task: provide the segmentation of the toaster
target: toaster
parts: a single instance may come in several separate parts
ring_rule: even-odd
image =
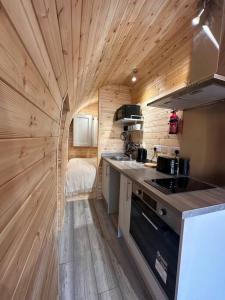
[[[178,162],[177,158],[166,156],[158,156],[157,161],[157,171],[162,172],[169,175],[177,175]]]

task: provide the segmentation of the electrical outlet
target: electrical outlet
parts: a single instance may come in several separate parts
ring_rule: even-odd
[[[175,151],[177,150],[180,151],[180,147],[171,147],[170,149],[170,153],[171,155],[175,155]]]
[[[161,153],[161,145],[155,145],[152,147],[156,148],[158,153]]]

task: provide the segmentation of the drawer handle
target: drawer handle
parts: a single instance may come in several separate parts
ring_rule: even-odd
[[[142,215],[150,224],[151,224],[154,229],[158,231],[158,227],[147,217],[143,212]]]

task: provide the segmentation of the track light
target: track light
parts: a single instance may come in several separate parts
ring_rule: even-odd
[[[131,80],[132,82],[136,82],[137,80],[137,69],[135,69],[132,71],[132,75]]]
[[[204,7],[196,17],[192,19],[192,25],[195,26],[199,25],[201,16],[203,13],[205,9]]]

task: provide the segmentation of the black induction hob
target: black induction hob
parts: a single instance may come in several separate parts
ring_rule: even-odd
[[[145,182],[159,190],[165,194],[181,193],[186,192],[193,191],[210,189],[215,187],[211,185],[192,179],[188,177],[172,177],[170,178],[157,179],[149,180],[145,180]]]

